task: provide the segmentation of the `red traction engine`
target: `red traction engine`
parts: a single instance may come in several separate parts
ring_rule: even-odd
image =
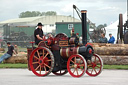
[[[29,68],[35,75],[40,76],[46,76],[50,74],[51,72],[56,75],[65,75],[68,71],[70,75],[74,77],[80,77],[84,75],[84,73],[86,73],[90,76],[96,76],[100,74],[103,68],[103,62],[101,58],[101,57],[94,53],[93,47],[91,45],[87,44],[87,40],[86,17],[86,10],[82,11],[81,10],[82,18],[82,42],[84,43],[80,44],[79,41],[78,35],[73,33],[71,37],[68,37],[66,34],[62,33],[58,34],[54,37],[50,37],[47,39],[45,39],[39,43],[37,48],[31,48],[34,50],[32,50],[28,48],[28,56],[29,64],[28,62]]]

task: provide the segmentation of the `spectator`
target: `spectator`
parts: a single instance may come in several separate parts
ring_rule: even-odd
[[[7,53],[6,53],[2,56],[0,58],[0,63],[4,60],[11,57],[13,53],[13,51],[16,55],[16,51],[15,53],[14,48],[10,43],[10,42],[7,43],[8,49]]]
[[[110,39],[109,39],[108,43],[110,43],[114,44],[115,40],[116,39],[112,36],[111,32],[109,35]]]
[[[19,51],[19,49],[17,45],[14,45],[14,49],[16,53],[17,55]]]
[[[101,37],[99,40],[100,43],[107,43],[108,39],[107,41],[107,37],[106,39],[104,32],[103,34],[102,32]]]

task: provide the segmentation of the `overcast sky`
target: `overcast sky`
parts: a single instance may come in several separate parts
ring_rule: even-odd
[[[111,22],[115,22],[118,18],[120,13],[124,14],[126,12],[127,8],[127,3],[128,0],[0,0],[0,21],[4,21],[5,20],[18,18],[18,16],[21,12],[28,11],[39,11],[44,12],[51,11],[55,11],[60,15],[72,15],[73,17],[73,10],[72,5],[74,4],[81,10],[87,10],[87,16],[91,21],[97,25],[106,23],[108,26]],[[78,18],[76,13],[75,12],[75,17]]]

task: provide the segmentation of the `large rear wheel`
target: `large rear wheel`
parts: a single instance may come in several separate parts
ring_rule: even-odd
[[[31,54],[29,62],[30,66],[31,69],[34,74],[38,76],[46,76],[52,72],[54,65],[54,57],[52,53],[48,48],[43,47],[39,47],[35,49],[34,49],[32,53]]]

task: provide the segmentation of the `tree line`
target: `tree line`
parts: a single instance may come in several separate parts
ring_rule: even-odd
[[[45,16],[54,16],[58,14],[54,11],[41,12],[39,11],[24,11],[26,12],[22,12],[19,14],[19,18],[32,17]]]
[[[22,12],[19,14],[19,18],[33,17],[44,16],[53,16],[57,15],[57,12],[55,11],[49,11],[45,12],[35,11],[24,11],[26,12]],[[103,28],[107,26],[107,24],[101,24],[96,27],[98,29]],[[69,17],[72,17],[70,14]]]

